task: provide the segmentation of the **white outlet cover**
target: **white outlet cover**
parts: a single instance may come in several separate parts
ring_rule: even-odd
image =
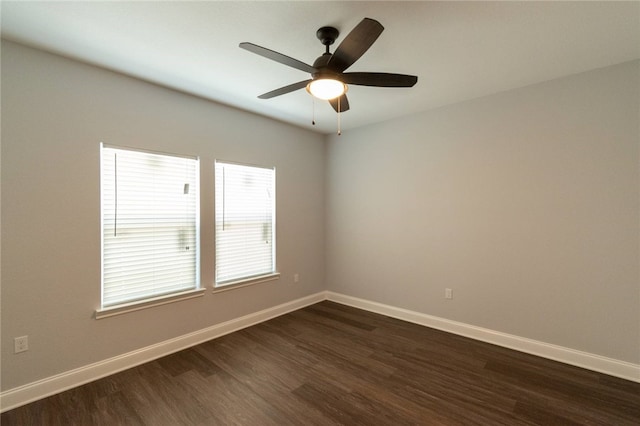
[[[14,338],[14,353],[17,353],[24,352],[28,350],[28,336],[23,336],[19,337]]]

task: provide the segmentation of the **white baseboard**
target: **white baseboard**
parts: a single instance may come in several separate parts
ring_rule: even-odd
[[[327,296],[328,300],[402,320],[459,335],[542,357],[632,381],[640,383],[640,365],[601,356],[568,348],[474,326],[421,313],[328,291]]]
[[[224,335],[228,334],[319,302],[326,299],[326,291],[315,294],[222,323],[191,333],[115,357],[69,371],[28,384],[0,393],[0,411],[3,412],[17,407],[116,373]]]
[[[413,311],[328,291],[315,294],[222,323],[185,335],[102,361],[72,370],[0,393],[0,411],[3,412],[119,372],[204,342],[245,328],[325,300],[331,301],[425,326],[535,355],[640,383],[640,365],[626,362],[550,344],[449,320]]]

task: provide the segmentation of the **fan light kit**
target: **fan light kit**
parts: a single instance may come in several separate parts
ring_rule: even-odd
[[[269,59],[311,74],[311,79],[301,81],[270,91],[257,97],[261,99],[268,99],[295,91],[304,88],[313,96],[320,99],[327,100],[337,113],[349,111],[349,102],[346,95],[349,84],[378,87],[411,87],[416,84],[418,77],[410,75],[385,73],[361,72],[344,72],[364,54],[378,38],[385,28],[377,21],[369,18],[364,18],[345,38],[332,54],[329,50],[329,46],[333,44],[339,35],[339,31],[333,27],[321,27],[316,33],[317,37],[325,47],[325,52],[313,62],[313,66],[272,50],[247,42],[240,43],[239,47]]]

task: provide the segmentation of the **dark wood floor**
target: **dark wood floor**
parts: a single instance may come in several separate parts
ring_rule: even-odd
[[[573,367],[333,303],[323,302],[272,320],[2,414],[1,425],[401,425],[409,424],[432,425],[640,425],[640,384]]]

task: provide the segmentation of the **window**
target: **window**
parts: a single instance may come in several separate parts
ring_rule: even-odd
[[[275,169],[227,163],[216,161],[215,169],[216,279],[216,287],[232,284],[275,274]]]
[[[106,308],[136,301],[144,301],[161,296],[171,295],[199,288],[199,159],[110,147],[102,145],[101,150],[102,255],[102,308]]]

